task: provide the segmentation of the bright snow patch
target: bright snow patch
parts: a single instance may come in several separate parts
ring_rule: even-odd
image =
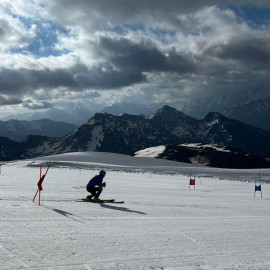
[[[180,146],[184,146],[192,148],[196,148],[200,149],[205,148],[211,148],[217,151],[224,152],[232,152],[229,150],[225,149],[225,148],[218,145],[213,144],[209,144],[193,143],[188,143],[186,144],[180,144]]]
[[[159,146],[147,148],[143,150],[138,151],[135,153],[135,157],[145,157],[154,158],[159,156],[159,154],[163,153],[165,149],[165,146],[163,145],[161,146]]]

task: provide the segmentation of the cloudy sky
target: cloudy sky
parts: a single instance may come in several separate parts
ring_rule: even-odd
[[[197,1],[161,0],[56,0],[0,0],[0,119],[31,114],[42,115],[47,112],[52,118],[60,115],[68,117],[68,112],[85,115],[116,103],[127,102],[142,104],[167,104],[191,113],[197,111],[202,114],[218,105],[221,110],[230,104],[235,104],[252,99],[261,98],[268,94],[270,59],[270,1],[266,0],[219,1],[201,0]]]

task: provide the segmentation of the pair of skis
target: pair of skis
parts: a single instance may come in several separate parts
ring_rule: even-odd
[[[97,200],[99,201],[93,200],[89,200],[83,199],[81,200],[85,202],[96,203],[112,203],[121,204],[125,202],[123,201],[115,201],[115,199],[103,200]]]

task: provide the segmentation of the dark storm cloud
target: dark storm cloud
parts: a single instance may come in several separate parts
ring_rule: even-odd
[[[218,57],[222,59],[230,59],[237,60],[250,63],[255,65],[260,64],[264,65],[267,69],[269,68],[270,56],[270,41],[268,37],[262,38],[248,38],[243,38],[234,40],[227,44],[220,44],[211,46],[206,52],[206,55],[210,55]]]
[[[87,88],[104,89],[113,89],[126,86],[145,81],[146,79],[144,75],[139,72],[126,69],[127,70],[118,70],[114,69],[110,63],[104,63],[99,65],[95,66],[90,69],[85,68],[84,72],[79,73],[76,77],[76,80],[79,88],[83,89]]]
[[[22,100],[20,98],[16,97],[12,97],[8,96],[10,97],[0,95],[0,105],[16,105],[22,103]]]
[[[146,72],[153,72],[157,71],[168,72],[176,72],[180,74],[182,73],[191,72],[195,70],[195,66],[192,59],[186,55],[182,55],[178,53],[174,50],[170,50],[165,54],[158,49],[152,42],[134,43],[129,40],[124,38],[116,39],[111,39],[106,37],[102,37],[99,42],[99,49],[101,49],[100,53],[106,52],[106,55],[111,63],[121,70],[131,70],[139,73]]]
[[[23,68],[15,70],[9,69],[2,69],[0,72],[0,93],[12,95],[30,93],[35,90],[40,88],[49,89],[54,89],[60,87],[65,87],[71,90],[78,90],[78,91],[94,87],[108,89],[115,88],[128,85],[145,80],[145,77],[140,73],[127,70],[119,71],[113,69],[111,65],[107,63],[95,66],[91,68],[87,68],[85,65],[78,64],[69,69],[59,69],[51,70],[47,69],[41,70],[31,70]]]
[[[5,94],[13,94],[30,91],[34,89],[43,88],[55,88],[59,86],[65,86],[69,87],[76,86],[76,83],[71,73],[67,70],[60,69],[52,70],[47,69],[43,70],[33,70],[23,68],[19,69],[0,69],[0,93]]]

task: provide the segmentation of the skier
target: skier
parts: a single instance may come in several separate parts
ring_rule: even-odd
[[[106,172],[103,170],[102,169],[99,173],[99,175],[94,176],[89,182],[86,187],[87,191],[92,194],[90,195],[88,195],[85,200],[89,201],[93,200],[94,201],[100,201],[99,197],[103,190],[106,186],[106,182],[103,182],[104,176],[105,178]]]

